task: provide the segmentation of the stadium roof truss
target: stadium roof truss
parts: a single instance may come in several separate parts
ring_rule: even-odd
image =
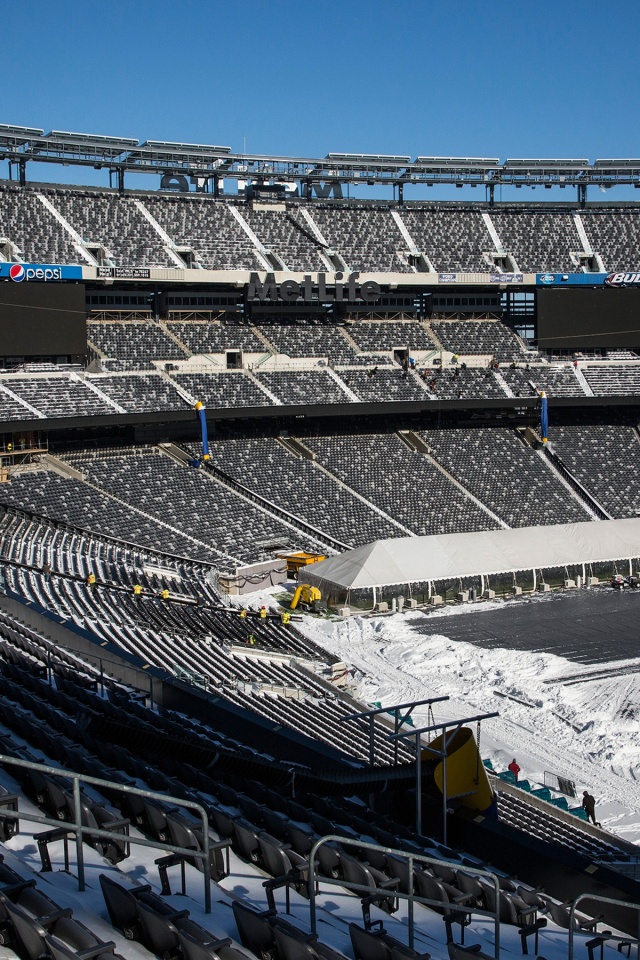
[[[126,172],[189,176],[212,180],[216,192],[219,178],[224,177],[257,183],[298,181],[303,184],[324,183],[387,185],[397,189],[400,199],[405,186],[421,185],[484,186],[492,200],[495,188],[501,186],[576,187],[580,200],[586,200],[587,186],[612,187],[618,185],[640,186],[640,159],[598,159],[592,162],[586,159],[506,159],[474,157],[442,157],[368,154],[330,152],[323,158],[300,158],[234,153],[229,146],[178,143],[51,130],[48,134],[37,128],[0,124],[0,160],[9,161],[11,174],[16,168],[20,184],[26,184],[26,165],[31,161],[106,168],[117,177],[118,186],[123,189]]]

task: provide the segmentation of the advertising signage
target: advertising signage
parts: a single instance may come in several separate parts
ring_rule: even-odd
[[[51,264],[18,263],[0,262],[0,279],[7,279],[17,283],[33,281],[38,282],[55,282],[69,280],[82,280],[82,266],[67,266]]]

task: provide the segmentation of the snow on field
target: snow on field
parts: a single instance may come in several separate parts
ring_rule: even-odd
[[[554,654],[517,651],[504,648],[490,649],[447,638],[447,623],[450,616],[464,615],[464,608],[449,608],[430,615],[417,611],[381,617],[355,616],[344,621],[324,620],[306,616],[299,626],[305,635],[353,667],[357,696],[366,702],[377,701],[388,706],[426,697],[448,695],[450,700],[434,707],[435,722],[498,710],[501,716],[482,723],[481,752],[501,771],[515,755],[526,778],[543,784],[545,770],[575,779],[579,798],[585,788],[597,798],[597,816],[603,826],[628,841],[640,843],[640,674],[632,672],[582,683],[543,683],[547,679],[569,680],[572,675],[599,670],[595,667],[586,668]],[[425,707],[414,712],[416,727],[429,725]],[[638,660],[616,662],[615,667],[637,666]],[[484,610],[502,606],[498,602],[484,605]]]

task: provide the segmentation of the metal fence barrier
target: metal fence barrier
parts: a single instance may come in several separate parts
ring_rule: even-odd
[[[79,891],[85,891],[85,880],[83,838],[89,836],[118,841],[123,835],[108,830],[84,826],[82,822],[81,783],[104,789],[161,801],[192,810],[199,816],[202,826],[202,849],[198,850],[143,838],[126,836],[126,843],[158,849],[202,861],[205,913],[211,913],[211,873],[210,854],[212,850],[223,849],[227,850],[227,865],[231,840],[221,840],[210,844],[209,835],[209,818],[206,809],[196,802],[149,790],[121,784],[86,775],[82,775],[46,764],[23,760],[0,754],[0,764],[20,767],[71,780],[73,788],[74,822],[68,822],[7,809],[2,809],[2,817],[14,820],[21,820],[58,828],[74,835],[75,839]]]
[[[413,950],[415,933],[414,906],[415,902],[429,906],[443,906],[442,902],[421,897],[415,894],[408,894],[396,889],[372,887],[318,875],[316,871],[316,855],[319,848],[330,841],[336,841],[342,844],[389,854],[407,861],[410,876],[412,877],[415,863],[445,865],[458,870],[461,866],[460,862],[454,862],[374,844],[339,835],[325,835],[314,844],[309,854],[308,890],[310,906],[310,925],[312,934],[317,934],[316,899],[316,886],[318,882],[342,887],[347,889],[387,898],[391,896],[408,901],[408,945]],[[452,904],[451,908],[457,913],[472,915],[472,913],[492,919],[494,924],[494,947],[496,960],[500,958],[500,889],[497,875],[485,870],[464,865],[464,872],[472,875],[486,878],[494,884],[496,898],[496,911],[489,911],[461,904]]]

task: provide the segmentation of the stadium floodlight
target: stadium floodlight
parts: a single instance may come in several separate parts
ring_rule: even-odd
[[[636,168],[640,168],[640,159],[596,159],[594,163],[594,167],[605,168],[620,168],[625,169]]]
[[[328,153],[325,158],[333,162],[343,162],[354,163],[362,165],[369,163],[381,163],[408,164],[412,159],[408,156],[395,155],[336,153]]]
[[[0,142],[5,143],[26,143],[36,137],[40,137],[43,133],[43,129],[6,124],[0,124]]]
[[[207,145],[161,141],[147,140],[140,144],[140,149],[156,153],[188,153],[193,155],[200,154],[231,154],[231,147],[227,146]]]
[[[588,159],[524,159],[512,158],[505,161],[505,167],[512,167],[529,168],[538,170],[542,168],[580,168],[587,167],[591,164]]]
[[[137,146],[138,142],[138,138],[126,138],[107,135],[97,135],[53,130],[52,131],[42,138],[42,139],[75,144],[80,143],[102,144],[108,146],[121,146],[129,148]]]
[[[71,156],[82,158],[90,157],[94,159],[107,160],[113,159],[137,145],[138,140],[134,138],[126,138],[104,135],[98,135],[52,130],[47,134],[31,142],[31,152],[39,154],[62,154],[65,158]]]
[[[414,165],[439,167],[444,166],[462,166],[495,167],[500,165],[500,160],[496,158],[455,157],[442,157],[418,156],[414,162]]]

